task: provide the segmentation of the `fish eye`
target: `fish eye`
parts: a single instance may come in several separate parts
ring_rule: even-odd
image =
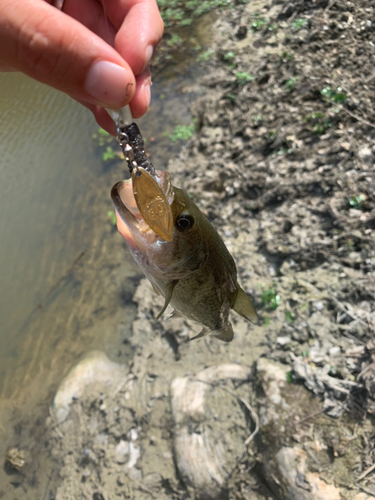
[[[193,227],[194,223],[194,219],[191,215],[186,213],[181,213],[176,219],[176,228],[181,232],[182,232]]]

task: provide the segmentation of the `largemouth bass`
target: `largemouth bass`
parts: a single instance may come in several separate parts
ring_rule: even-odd
[[[158,317],[159,319],[169,304],[180,314],[201,324],[204,328],[194,339],[210,334],[223,341],[230,342],[235,334],[229,319],[230,308],[251,322],[257,322],[257,313],[250,299],[238,284],[236,265],[220,236],[206,217],[183,190],[172,186],[168,172],[156,171],[154,175],[170,205],[173,223],[173,231],[171,241],[167,241],[155,233],[143,219],[138,209],[133,193],[132,179],[118,183],[112,188],[111,195],[115,206],[118,230],[127,242],[135,260],[153,286],[154,290],[165,298],[165,303]],[[151,175],[142,169],[142,175]],[[158,210],[157,203],[153,210]]]

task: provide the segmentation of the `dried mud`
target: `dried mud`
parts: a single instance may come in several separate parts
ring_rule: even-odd
[[[70,398],[80,383],[73,376],[69,403],[62,419],[56,399],[49,422],[45,449],[54,465],[54,487],[46,490],[45,498],[60,500],[85,499],[177,499],[214,498],[252,500],[330,498],[365,500],[375,496],[374,462],[375,330],[375,179],[374,170],[375,148],[375,9],[366,1],[296,1],[239,5],[219,16],[214,27],[213,56],[206,64],[206,76],[197,84],[205,88],[205,96],[194,103],[191,109],[198,128],[195,135],[168,168],[174,184],[185,189],[218,229],[236,261],[242,288],[253,297],[260,315],[260,324],[253,326],[233,314],[235,338],[228,346],[213,339],[188,342],[200,328],[181,318],[156,322],[162,302],[143,279],[133,297],[138,307],[130,340],[135,356],[129,367],[114,367],[114,376],[97,386],[94,378],[85,381],[80,398]],[[172,402],[176,380],[201,383],[205,370],[223,364],[240,365],[250,376],[240,383],[231,375],[210,382],[203,414],[176,415]],[[187,449],[199,442],[206,452],[211,448],[212,487],[193,468],[195,455],[184,455],[177,439],[185,439]],[[20,499],[31,488],[32,466],[26,463],[23,472],[14,471]],[[267,298],[271,289],[281,298],[276,308]],[[285,463],[296,464],[296,475],[284,475]],[[256,427],[255,413],[260,417],[260,431],[247,442]],[[273,363],[268,372],[258,359]]]

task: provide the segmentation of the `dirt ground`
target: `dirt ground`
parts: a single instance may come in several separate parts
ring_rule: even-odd
[[[229,345],[210,339],[188,342],[200,328],[183,319],[155,321],[162,303],[145,280],[141,281],[133,299],[139,306],[130,341],[136,353],[130,367],[116,366],[96,353],[81,363],[82,371],[73,372],[60,388],[51,411],[45,447],[55,465],[55,486],[46,491],[45,499],[68,500],[78,499],[109,500],[118,498],[145,499],[320,499],[369,499],[375,497],[375,429],[373,423],[375,408],[375,170],[375,8],[368,2],[293,0],[286,2],[240,4],[220,14],[215,22],[211,58],[203,63],[207,73],[199,84],[206,94],[191,106],[198,130],[177,158],[168,165],[174,185],[184,188],[215,225],[236,261],[241,285],[254,299],[261,321],[255,326],[233,315],[235,338]],[[17,471],[10,458],[5,464],[20,492],[31,486],[35,471],[28,462]],[[209,387],[185,405],[179,400],[194,392],[194,381]],[[204,411],[188,406],[197,397],[202,397]],[[297,475],[286,474],[294,467]]]

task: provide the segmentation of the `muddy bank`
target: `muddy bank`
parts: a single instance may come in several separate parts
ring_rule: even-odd
[[[129,341],[136,355],[130,365],[122,368],[95,356],[63,384],[53,404],[46,444],[59,485],[45,494],[60,500],[134,498],[314,499],[370,499],[375,493],[373,481],[374,335],[375,206],[374,169],[374,9],[365,2],[308,2],[296,1],[267,5],[256,3],[235,6],[216,21],[214,53],[206,64],[207,74],[202,81],[207,94],[191,107],[198,131],[180,155],[167,166],[175,185],[185,188],[217,227],[237,263],[241,286],[254,297],[262,321],[255,327],[236,315],[232,319],[236,336],[228,346],[212,339],[188,342],[200,329],[183,318],[155,321],[163,302],[143,279],[134,296],[137,312]],[[33,468],[26,455],[26,464],[11,476],[21,499],[32,486]]]

